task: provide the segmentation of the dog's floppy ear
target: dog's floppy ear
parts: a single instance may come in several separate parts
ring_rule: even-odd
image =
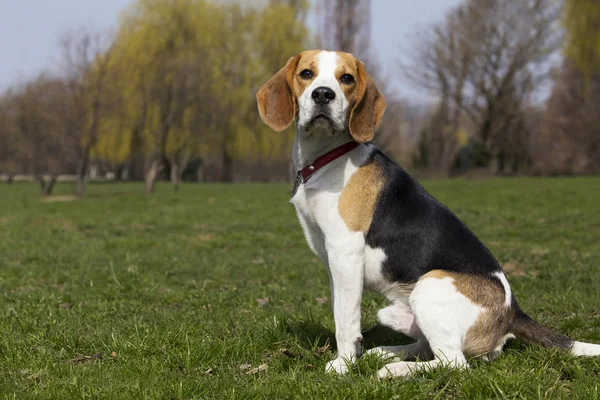
[[[262,119],[269,127],[275,131],[280,132],[287,128],[292,122],[295,116],[296,110],[296,100],[292,88],[293,76],[300,58],[300,54],[289,59],[285,66],[280,70],[267,82],[259,89],[256,96],[257,98],[259,112]]]
[[[352,136],[358,143],[364,143],[372,140],[375,132],[380,123],[384,113],[386,105],[384,98],[375,85],[374,81],[367,72],[362,62],[357,61],[358,80],[357,78],[358,92],[357,98],[353,106],[350,114],[349,129]]]

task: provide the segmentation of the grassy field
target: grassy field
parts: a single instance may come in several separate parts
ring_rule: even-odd
[[[186,185],[176,194],[165,183],[154,196],[145,196],[141,184],[91,184],[87,198],[70,202],[43,202],[34,184],[0,185],[0,293],[2,297],[0,332],[0,398],[39,399],[99,398],[116,399],[342,399],[565,398],[598,399],[600,395],[600,359],[574,358],[559,351],[542,349],[511,341],[500,359],[488,364],[474,360],[470,371],[435,370],[407,380],[379,381],[373,375],[384,363],[376,358],[362,358],[351,373],[342,377],[324,374],[325,363],[332,358],[335,348],[327,272],[307,247],[289,201],[288,185]],[[528,313],[555,329],[580,340],[600,343],[600,178],[576,179],[497,179],[482,181],[426,181],[426,189],[456,212],[488,246],[505,267],[517,298]],[[386,301],[369,293],[363,299],[363,329],[375,324],[375,312]],[[384,343],[407,343],[402,336],[387,338]],[[68,193],[69,185],[58,185],[58,192]]]

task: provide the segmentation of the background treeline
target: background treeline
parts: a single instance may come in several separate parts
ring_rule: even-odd
[[[600,5],[594,0],[466,0],[441,22],[416,33],[412,49],[399,52],[399,65],[386,66],[387,73],[400,74],[420,90],[427,101],[403,98],[383,71],[370,41],[371,5],[369,0],[276,0],[251,2],[188,0],[137,0],[122,14],[117,31],[110,35],[86,30],[65,33],[60,43],[60,73],[46,73],[10,88],[0,98],[0,173],[10,182],[21,174],[37,178],[44,194],[50,194],[59,175],[76,176],[75,194],[82,195],[89,176],[120,180],[145,180],[148,193],[154,190],[156,180],[169,179],[176,189],[182,179],[198,181],[285,181],[292,176],[289,158],[293,129],[276,135],[261,122],[255,107],[255,91],[294,54],[306,48],[322,47],[352,52],[364,60],[388,101],[388,109],[376,143],[408,168],[445,176],[476,170],[497,174],[597,174],[600,170]]]

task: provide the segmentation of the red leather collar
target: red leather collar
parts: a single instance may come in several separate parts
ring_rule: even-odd
[[[335,160],[341,157],[356,148],[360,144],[354,141],[352,141],[344,144],[317,158],[313,163],[298,171],[299,175],[303,177],[303,182],[305,182],[315,173],[320,169]]]

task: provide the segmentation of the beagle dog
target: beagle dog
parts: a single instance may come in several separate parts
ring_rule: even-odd
[[[452,367],[468,367],[467,358],[482,357],[489,360],[499,356],[506,341],[515,337],[545,346],[564,348],[576,356],[600,356],[600,345],[577,342],[536,322],[521,310],[500,265],[490,252],[458,217],[434,198],[410,175],[370,143],[384,114],[385,101],[363,64],[348,53],[317,50],[303,52],[293,58],[256,92],[261,119],[275,131],[283,131],[296,119],[296,131],[291,158],[298,173],[291,200],[310,248],[326,264],[329,274],[338,356],[327,364],[326,371],[346,373],[354,360],[361,355],[361,300],[363,287],[385,296],[391,303],[376,314],[380,323],[417,340],[411,345],[377,347],[367,352],[395,359],[377,373],[380,378],[406,376],[418,371],[442,365]]]

